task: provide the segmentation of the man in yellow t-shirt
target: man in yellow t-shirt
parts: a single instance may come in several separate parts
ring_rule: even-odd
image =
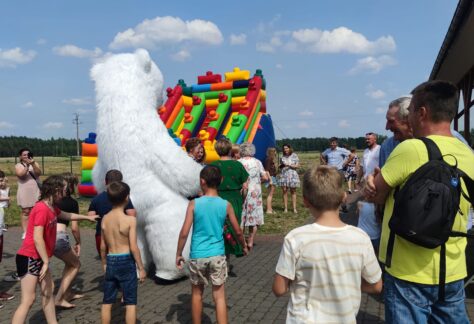
[[[443,323],[469,323],[465,309],[463,279],[467,275],[465,257],[466,238],[451,237],[446,244],[446,280],[444,301],[438,300],[440,248],[429,249],[416,245],[396,236],[393,252],[391,267],[386,268],[385,287],[385,319],[387,323],[425,323],[433,321]],[[409,109],[408,119],[415,138],[428,137],[435,142],[448,163],[454,163],[456,158],[459,168],[474,179],[474,155],[470,149],[451,134],[450,125],[457,112],[459,96],[459,90],[452,84],[445,81],[429,81],[418,86],[412,92],[413,97]],[[381,171],[369,177],[365,192],[369,199],[378,203],[385,203],[385,207],[379,256],[381,262],[385,261],[388,239],[390,232],[388,224],[393,212],[394,201],[393,194],[396,187],[401,187],[418,168],[428,161],[427,149],[422,141],[417,139],[402,141],[393,151]],[[460,207],[453,226],[454,231],[466,231],[467,217],[470,205],[468,201],[461,196]],[[463,191],[467,192],[466,188],[462,182]]]

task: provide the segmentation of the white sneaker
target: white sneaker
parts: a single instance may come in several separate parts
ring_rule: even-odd
[[[21,238],[23,241],[25,238],[26,234],[27,233],[23,232]]]
[[[9,275],[4,277],[3,281],[8,282],[15,282],[20,281],[20,279],[17,274],[18,273],[13,273],[15,274]]]

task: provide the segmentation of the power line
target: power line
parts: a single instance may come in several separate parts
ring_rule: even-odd
[[[83,123],[79,121],[79,113],[74,113],[75,117],[72,122],[76,125],[76,138],[77,148],[77,152],[76,156],[80,156],[80,147],[79,130],[79,125]]]

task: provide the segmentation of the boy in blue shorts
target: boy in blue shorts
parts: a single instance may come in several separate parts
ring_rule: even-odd
[[[204,195],[189,202],[184,223],[180,232],[176,257],[176,264],[179,269],[183,268],[184,259],[182,252],[186,243],[191,227],[193,228],[189,265],[190,279],[192,286],[192,317],[193,323],[200,323],[202,312],[202,297],[204,288],[211,280],[214,301],[216,305],[216,318],[218,324],[227,323],[227,310],[224,286],[227,276],[227,267],[224,244],[223,229],[227,216],[243,249],[245,255],[249,252],[231,204],[219,197],[217,189],[222,180],[221,171],[215,166],[207,166],[200,172],[200,185]]]
[[[118,290],[120,289],[123,294],[123,300],[126,310],[125,321],[127,324],[136,322],[137,286],[137,274],[136,270],[138,267],[140,283],[145,280],[146,275],[137,244],[136,227],[136,218],[127,216],[123,211],[128,202],[130,190],[129,186],[125,183],[118,181],[110,184],[107,189],[107,195],[109,200],[112,205],[112,210],[103,218],[101,226],[101,242],[100,249],[103,268],[105,273],[104,284],[104,295],[101,313],[102,323],[110,323],[112,305],[116,300]]]
[[[96,233],[95,237],[96,243],[96,248],[100,257],[101,228],[101,222],[103,217],[112,210],[112,205],[108,198],[106,190],[102,192],[95,197],[91,201],[88,211],[88,215],[97,215],[100,217],[96,224]],[[107,171],[105,178],[105,183],[107,186],[114,182],[121,181],[123,180],[123,176],[121,172],[115,169],[110,169],[112,170]],[[131,201],[129,197],[127,206],[125,206],[124,211],[127,215],[132,216],[136,216],[136,211]]]

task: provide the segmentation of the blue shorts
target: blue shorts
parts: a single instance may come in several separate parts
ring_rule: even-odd
[[[106,260],[107,266],[104,281],[104,293],[103,304],[111,304],[115,303],[118,290],[122,291],[123,295],[123,300],[125,305],[137,305],[137,280],[136,264],[134,258],[129,254],[117,254],[119,255],[108,254]]]

